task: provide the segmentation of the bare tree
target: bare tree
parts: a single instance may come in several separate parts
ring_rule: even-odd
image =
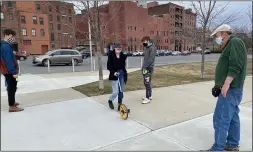
[[[107,28],[114,20],[117,16],[121,9],[122,2],[114,2],[112,7],[110,7],[110,9],[114,9],[115,12],[110,17],[108,20],[101,20],[101,13],[106,10],[104,10],[106,6],[107,5],[103,5],[109,2],[107,1],[88,1],[81,0],[73,2],[73,3],[76,9],[82,12],[83,16],[82,21],[87,25],[89,20],[91,29],[91,33],[92,39],[95,44],[97,59],[98,59],[99,79],[99,89],[102,90],[104,89],[103,76],[103,71],[102,54],[104,54],[104,48],[105,44],[103,43],[106,37],[106,36],[103,35]],[[87,38],[87,32],[81,31],[79,31],[85,35],[84,38]]]
[[[204,53],[206,46],[206,41],[208,36],[209,36],[207,32],[210,28],[211,27],[217,27],[222,24],[228,24],[236,20],[239,13],[240,12],[235,12],[226,16],[221,16],[223,15],[227,8],[229,4],[229,2],[223,5],[221,5],[217,4],[217,1],[192,1],[191,4],[197,14],[197,21],[200,25],[202,30],[201,34],[202,36],[202,53],[201,72],[201,79],[205,78],[204,77],[204,64],[205,58]]]

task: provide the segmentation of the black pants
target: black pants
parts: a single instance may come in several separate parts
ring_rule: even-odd
[[[148,69],[148,73],[144,75],[143,73],[144,84],[146,89],[146,98],[149,99],[152,95],[151,81],[153,72],[153,68],[148,68],[147,71]]]
[[[13,106],[15,103],[15,95],[17,88],[17,83],[16,78],[14,78],[12,74],[6,74],[4,75],[8,85],[7,88],[8,98],[9,106]]]

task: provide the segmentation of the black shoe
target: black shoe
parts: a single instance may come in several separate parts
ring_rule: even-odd
[[[118,111],[120,111],[120,108],[121,104],[119,104],[118,107]]]
[[[114,109],[114,106],[111,100],[108,101],[108,102],[110,109]]]
[[[233,147],[228,146],[230,145],[226,145],[224,148],[224,150],[229,151],[239,151],[239,146]]]

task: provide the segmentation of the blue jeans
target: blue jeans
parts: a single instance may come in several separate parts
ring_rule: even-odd
[[[124,73],[125,72],[121,71],[119,73],[119,84],[117,80],[115,81],[111,81],[112,87],[112,94],[110,98],[108,99],[112,101],[118,96],[118,104],[122,104],[123,97],[124,87]],[[120,87],[119,85],[120,82]],[[121,85],[121,90],[120,88]]]
[[[243,89],[241,88],[230,88],[227,93],[226,97],[225,99],[221,93],[218,97],[218,98],[215,110],[213,117],[213,125],[215,132],[215,142],[210,150],[215,151],[223,151],[226,144],[230,146],[231,147],[235,147],[239,145],[240,137],[240,124],[239,111],[239,107],[238,107],[241,102],[243,93]]]

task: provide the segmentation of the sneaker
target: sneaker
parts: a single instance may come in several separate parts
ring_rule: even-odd
[[[25,110],[23,108],[19,108],[16,106],[10,106],[9,108],[9,112],[19,112]]]
[[[146,98],[147,97],[142,97],[142,100],[145,100]],[[152,96],[148,99],[151,100],[152,100]]]
[[[229,151],[239,151],[239,146],[233,147],[228,146],[230,145],[226,145],[224,148],[224,150]]]
[[[114,109],[114,106],[111,100],[108,101],[108,102],[110,109]]]
[[[142,103],[142,104],[146,104],[150,103],[150,99],[145,98]]]

